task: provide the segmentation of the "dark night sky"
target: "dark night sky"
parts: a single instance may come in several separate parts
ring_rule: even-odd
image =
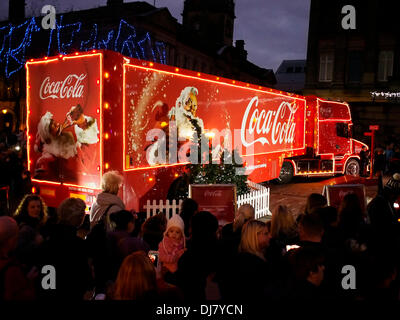
[[[236,13],[234,40],[239,39],[245,40],[245,47],[248,52],[248,59],[252,62],[260,66],[276,70],[281,62],[286,59],[306,59],[306,54],[308,27],[310,0],[236,0],[235,15]],[[107,0],[26,0],[26,16],[40,15],[40,11],[43,5],[50,4],[55,6],[59,13],[72,10],[85,9],[106,4]],[[168,7],[172,15],[182,22],[181,14],[183,10],[183,0],[156,0],[156,7]],[[7,20],[8,12],[8,0],[0,0],[0,20]],[[154,4],[154,0],[148,0],[149,4]],[[126,3],[131,1],[125,0]]]

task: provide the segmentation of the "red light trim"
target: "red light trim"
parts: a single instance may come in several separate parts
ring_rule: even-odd
[[[28,64],[26,64],[26,82],[27,86],[26,95],[26,101],[27,101],[26,105],[27,115],[26,119],[27,137],[28,137],[27,142],[27,156],[28,162],[27,160],[28,165],[27,167],[29,172],[31,170],[30,151],[30,134],[29,119],[30,113],[29,109],[30,103],[30,87],[29,82],[30,84],[29,75],[29,71]],[[31,62],[32,64],[32,60],[31,58]]]
[[[324,120],[319,120],[319,122],[350,122],[353,120],[349,119],[347,120],[345,119],[322,119]]]
[[[330,156],[333,158],[331,159],[328,158],[323,160],[332,160],[333,162],[332,172],[328,170],[322,171],[321,170],[317,172],[315,171],[297,171],[297,166],[296,166],[294,161],[290,160],[292,162],[294,169],[294,174],[295,176],[316,175],[327,175],[334,174],[335,172],[335,160],[334,155],[333,153],[330,153],[326,154],[320,154],[323,156]]]
[[[110,73],[106,72],[104,74],[104,78],[108,79],[110,75],[108,74]]]
[[[361,144],[367,148],[367,150],[369,150],[369,146],[366,144],[360,141],[355,139],[351,139],[352,143],[354,143],[354,141],[355,141]]]
[[[91,187],[78,185],[66,183],[61,184],[64,186],[70,187],[83,188],[96,191],[98,190],[102,190],[100,189],[99,189]]]
[[[61,185],[61,183],[59,182],[55,182],[44,180],[32,179],[33,182],[42,183],[53,185]]]
[[[231,87],[240,88],[247,90],[258,92],[262,92],[264,93],[267,88],[264,88],[263,90],[247,87],[243,84],[244,85],[233,84],[225,82],[219,82],[214,80],[202,78],[195,77],[190,75],[181,74],[178,76],[182,77],[202,81],[213,83],[216,83]],[[138,65],[131,64],[125,63],[124,66],[129,67],[150,71],[167,74],[174,75],[176,76],[176,74],[172,72],[164,70],[153,68],[145,67]],[[306,105],[306,101],[305,97],[297,97],[289,96],[288,94],[272,92],[268,92],[274,95],[288,98],[288,97],[295,100],[300,100],[305,102]],[[179,71],[178,67],[175,70]],[[124,68],[124,75],[125,73],[126,72]],[[225,81],[229,81],[231,80],[227,80]]]
[[[169,167],[180,166],[190,164],[190,162],[181,162],[183,163],[178,163],[166,165],[160,165],[154,166],[144,167],[129,169],[124,169],[124,171],[133,171],[144,170],[155,169]]]
[[[123,99],[123,112],[122,116],[123,124],[123,150],[122,165],[123,171],[127,171],[126,164],[126,156],[127,158],[126,149],[126,138],[125,134],[126,130],[126,125],[125,121],[126,113],[126,101],[125,97],[126,93],[126,64],[124,64],[123,67],[123,83],[122,87],[123,89],[122,93]]]
[[[104,148],[103,141],[103,108],[102,110],[103,104],[103,80],[101,76],[103,73],[103,54],[100,53],[100,66],[99,70],[100,88],[99,100],[100,112],[100,128],[99,132],[100,138],[99,136],[100,142],[100,165],[99,184],[97,185],[101,186],[101,183],[103,171],[104,151],[103,153]],[[96,52],[96,50],[93,51]]]
[[[255,156],[268,154],[277,153],[286,152],[290,152],[294,151],[303,150],[305,147],[304,143],[302,148],[290,149],[280,150],[268,152],[263,153],[251,154],[241,155],[241,157]]]

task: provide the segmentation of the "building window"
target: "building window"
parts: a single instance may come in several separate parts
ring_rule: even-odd
[[[333,62],[334,58],[333,53],[322,53],[320,56],[320,60],[319,81],[322,82],[328,82],[332,81],[333,71]]]
[[[393,51],[380,51],[379,55],[378,76],[378,81],[388,81],[388,77],[392,76],[393,72]]]
[[[302,71],[302,67],[295,67],[295,71],[293,72],[297,73],[301,73]]]
[[[293,67],[288,67],[286,71],[286,73],[293,73]]]
[[[361,82],[362,74],[362,52],[360,51],[351,51],[353,52],[349,52],[348,61],[348,81],[351,82],[357,82],[357,83]]]

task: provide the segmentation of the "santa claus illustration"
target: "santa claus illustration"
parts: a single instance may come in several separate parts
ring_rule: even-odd
[[[196,87],[185,87],[181,92],[175,103],[175,107],[172,107],[168,114],[168,119],[171,121],[175,121],[178,135],[178,141],[183,142],[189,140],[195,143],[198,142],[204,132],[204,127],[203,120],[196,116],[198,105],[197,99],[198,91]],[[168,158],[168,153],[163,157],[159,154],[160,150],[164,150],[163,145],[168,145],[168,136],[166,127],[163,127],[166,134],[145,148],[147,161],[151,165],[163,164]],[[161,103],[161,105],[165,107],[166,105]]]
[[[63,159],[67,160],[76,156],[82,154],[81,149],[83,145],[95,144],[99,141],[98,134],[99,133],[96,119],[84,115],[82,107],[78,104],[70,109],[62,126],[53,119],[53,114],[49,111],[44,114],[39,121],[34,150],[42,155],[36,160],[35,175],[38,178],[57,178],[57,173],[52,171],[50,167],[53,162],[58,159]],[[74,131],[66,129],[73,126]]]
[[[53,118],[53,114],[48,111],[42,117],[39,122],[34,149],[37,152],[41,152],[41,156],[37,159],[35,171],[36,175],[42,175],[49,171],[49,165],[58,158],[68,159],[77,155],[76,142],[72,133],[70,132],[63,132],[60,125]]]
[[[168,114],[170,120],[176,121],[176,125],[178,132],[178,138],[184,138],[189,139],[193,141],[197,141],[201,136],[204,131],[204,125],[202,120],[196,116],[198,106],[197,101],[198,90],[194,87],[185,87],[176,101],[175,107],[172,108]],[[197,136],[196,138],[195,133]]]

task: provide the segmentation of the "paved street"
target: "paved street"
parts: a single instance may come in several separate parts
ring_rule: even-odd
[[[312,193],[322,193],[324,185],[343,184],[366,184],[367,203],[377,194],[377,180],[371,180],[363,178],[359,178],[350,176],[339,176],[332,178],[313,178],[295,177],[290,184],[282,185],[277,185],[272,183],[264,184],[270,188],[270,208],[271,213],[277,205],[282,204],[287,205],[295,215],[301,213],[305,206],[308,195]],[[384,178],[384,184],[388,180],[388,176]]]

